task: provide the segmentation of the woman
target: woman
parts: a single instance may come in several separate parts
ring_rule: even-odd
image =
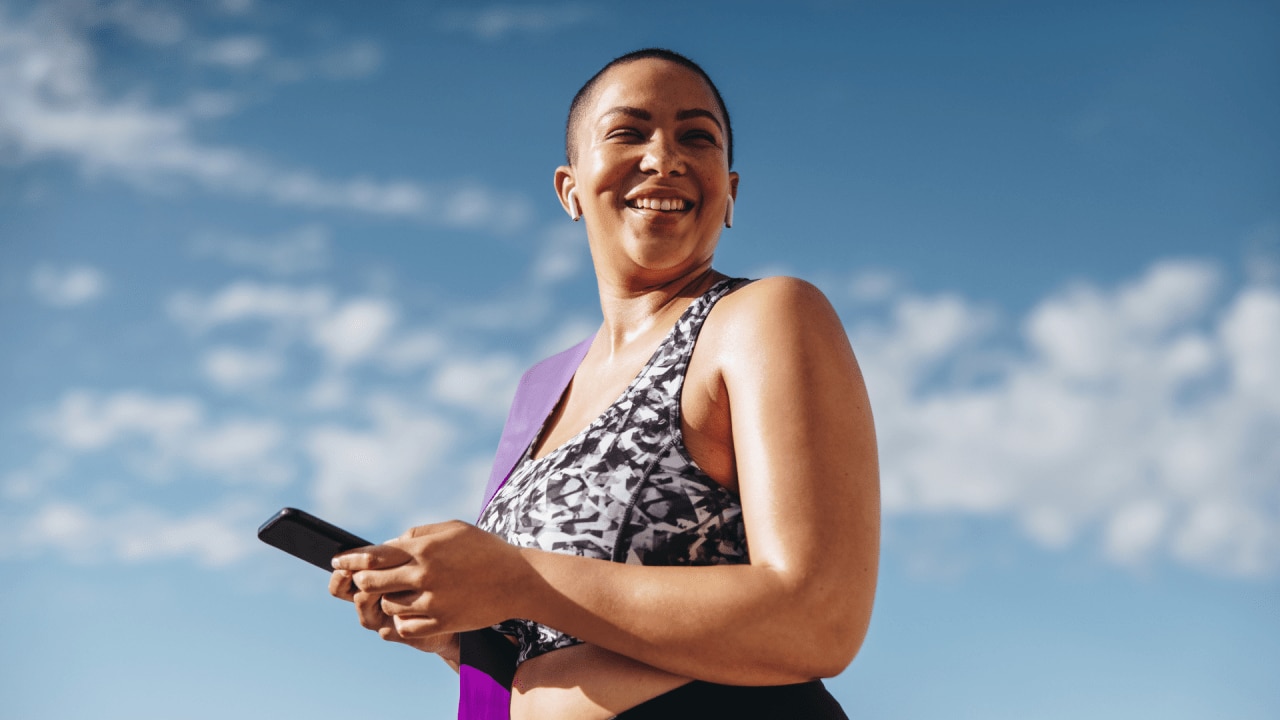
[[[355,603],[362,624],[388,639],[440,654],[457,669],[459,632],[496,626],[519,650],[510,704],[511,718],[625,718],[703,716],[845,717],[818,679],[838,674],[851,662],[867,630],[876,581],[879,531],[878,467],[871,415],[863,382],[842,326],[827,300],[812,286],[792,278],[734,281],[711,269],[721,228],[730,225],[737,186],[728,113],[715,87],[698,65],[669,51],[647,50],[620,57],[591,79],[574,100],[566,130],[567,164],[555,170],[556,192],[571,218],[585,222],[605,319],[554,410],[482,517],[479,528],[457,521],[414,528],[397,540],[337,557],[330,592]]]

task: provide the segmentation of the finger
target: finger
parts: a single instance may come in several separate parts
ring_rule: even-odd
[[[331,575],[328,587],[330,594],[337,598],[348,601],[353,601],[356,589],[351,574],[344,570],[335,570]]]
[[[412,557],[402,549],[388,545],[374,545],[345,552],[334,557],[332,561],[333,568],[354,571],[387,568],[398,566],[410,561]]]
[[[408,616],[393,616],[395,630],[403,638],[421,638],[442,633],[441,625],[438,620],[431,617],[419,615],[412,615]]]
[[[379,630],[383,627],[389,625],[389,617],[381,611],[380,596],[362,592],[356,592],[353,601],[356,607],[358,618],[362,627],[372,630]]]
[[[417,591],[388,593],[382,596],[381,609],[387,616],[401,615],[430,614],[431,600],[431,594]]]
[[[364,570],[353,573],[353,579],[361,591],[383,595],[390,593],[425,590],[426,576],[418,564],[396,566],[388,569]]]

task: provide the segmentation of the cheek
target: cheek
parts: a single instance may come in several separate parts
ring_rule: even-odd
[[[579,171],[579,176],[584,183],[587,191],[593,194],[601,194],[613,191],[626,192],[618,186],[632,174],[639,162],[634,152],[629,152],[627,148],[615,146],[597,146],[584,155],[582,167]]]

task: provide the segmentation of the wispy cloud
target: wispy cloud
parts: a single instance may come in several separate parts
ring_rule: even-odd
[[[190,292],[178,293],[166,303],[169,316],[193,333],[204,333],[223,326],[251,322],[266,322],[293,336],[307,339],[313,349],[319,350],[326,363],[333,368],[342,368],[367,360],[387,342],[400,314],[397,306],[389,300],[376,297],[355,297],[338,302],[329,288],[322,286],[299,287],[241,281],[232,284],[206,297]]]
[[[145,506],[108,513],[93,512],[79,503],[59,501],[44,504],[29,516],[16,519],[0,532],[5,545],[0,554],[7,555],[54,550],[74,560],[85,562],[106,560],[136,562],[185,557],[193,557],[208,566],[224,566],[241,559],[253,549],[255,541],[246,530],[261,512],[252,506],[235,504],[195,513],[181,515]]]
[[[535,285],[544,286],[553,285],[568,279],[583,271],[590,263],[585,230],[577,226],[565,225],[552,225],[544,234],[543,243],[531,267],[530,278]]]
[[[163,396],[137,391],[124,391],[106,394],[84,390],[72,390],[65,393],[55,408],[36,417],[35,428],[61,452],[70,456],[119,450],[133,471],[163,481],[180,471],[192,471],[230,482],[250,481],[272,483],[286,483],[293,475],[292,463],[280,453],[286,436],[283,427],[275,421],[251,418],[234,418],[216,422],[209,421],[203,400],[190,396]]]
[[[78,265],[59,269],[42,264],[33,270],[30,277],[30,287],[36,298],[47,304],[58,307],[68,307],[86,304],[100,298],[107,288],[106,276],[98,269],[85,265]]]
[[[65,21],[83,27],[105,26],[123,31],[137,40],[153,45],[170,46],[178,43],[187,37],[188,25],[182,16],[172,8],[171,4],[152,0],[121,0],[107,3],[67,2],[49,3],[50,11]]]
[[[242,390],[261,386],[279,377],[284,369],[284,362],[278,353],[243,349],[231,347],[215,347],[205,354],[203,362],[204,374],[217,386],[225,390]]]
[[[317,347],[321,348],[329,362],[338,366],[346,366],[366,359],[384,342],[397,319],[398,312],[390,302],[376,298],[355,298],[344,303],[331,314],[315,323],[312,329],[312,340]]]
[[[1244,261],[1246,277],[1251,281],[1258,284],[1280,284],[1280,222],[1271,221],[1262,223],[1252,228],[1245,238]]]
[[[115,176],[148,191],[171,191],[176,180],[199,188],[303,208],[344,210],[453,226],[508,231],[524,226],[532,213],[526,199],[478,185],[429,185],[412,180],[334,179],[307,169],[287,167],[239,148],[209,144],[197,139],[194,122],[214,115],[207,104],[160,108],[137,96],[113,101],[98,87],[92,73],[96,58],[81,29],[61,13],[34,11],[24,19],[7,18],[0,26],[0,95],[6,99],[0,109],[0,143],[10,145],[19,160],[29,162],[51,157],[69,159],[89,174]],[[264,40],[243,35],[200,45],[196,55],[223,65],[246,67],[262,61],[268,52]],[[375,45],[360,41],[322,58],[318,66],[326,75],[348,77],[370,72],[381,60]],[[227,110],[226,102],[213,110]],[[0,15],[11,15],[1,6]]]
[[[896,296],[885,322],[859,324],[851,331],[871,389],[882,447],[886,509],[892,513],[949,513],[1011,516],[1038,542],[1055,548],[1094,538],[1105,555],[1119,564],[1144,564],[1160,556],[1223,574],[1250,575],[1272,573],[1280,562],[1280,434],[1280,378],[1273,369],[1280,352],[1280,293],[1268,286],[1246,286],[1220,306],[1221,277],[1215,266],[1197,261],[1168,261],[1155,264],[1141,277],[1111,290],[1083,283],[1045,298],[1021,322],[1022,349],[1002,347],[990,331],[999,327],[998,316],[959,297]]]
[[[464,408],[480,415],[487,415],[499,420],[504,417],[518,381],[525,368],[517,358],[505,353],[500,353],[478,358],[460,358],[448,361],[441,365],[430,382],[429,386],[432,397],[446,404]]]
[[[337,80],[362,78],[371,75],[381,67],[383,60],[383,52],[380,45],[368,39],[353,41],[325,52],[315,61],[315,67],[325,77]]]
[[[239,235],[214,232],[205,232],[196,236],[191,244],[192,250],[197,256],[213,257],[233,265],[255,269],[278,275],[293,275],[321,270],[328,266],[331,246],[330,233],[325,226],[310,224],[267,238],[252,238]]]
[[[289,324],[314,322],[328,313],[333,303],[333,293],[329,288],[318,285],[302,287],[246,281],[236,281],[207,297],[188,291],[179,292],[167,301],[166,308],[171,318],[190,331],[200,333],[222,325],[247,321],[264,321]]]
[[[456,10],[445,15],[441,21],[441,27],[446,30],[466,32],[485,40],[499,40],[509,35],[546,33],[574,26],[589,20],[594,14],[594,10],[589,6],[577,3],[554,5],[494,5],[476,10]]]
[[[457,435],[452,425],[439,416],[386,396],[371,398],[366,407],[371,423],[363,429],[336,424],[320,425],[309,432],[305,448],[317,472],[311,491],[318,511],[333,517],[344,517],[366,522],[413,507],[420,507],[424,498],[441,485],[430,481],[431,472],[447,454]]]
[[[240,70],[248,69],[258,64],[268,56],[268,47],[265,38],[251,35],[240,35],[204,42],[194,51],[193,56],[198,62]]]

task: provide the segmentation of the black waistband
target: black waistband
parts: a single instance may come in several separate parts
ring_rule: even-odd
[[[780,686],[734,686],[698,681],[693,681],[616,715],[616,720],[704,720],[708,718],[747,718],[801,720],[849,720],[840,705],[820,681]]]

